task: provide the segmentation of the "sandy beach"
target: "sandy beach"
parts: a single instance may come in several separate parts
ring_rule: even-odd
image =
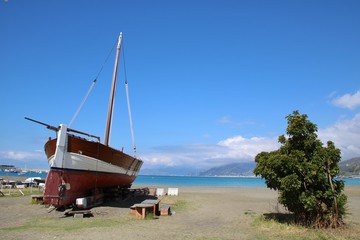
[[[268,227],[259,225],[255,222],[265,214],[283,212],[282,207],[277,204],[277,193],[266,188],[236,188],[214,187],[178,187],[180,195],[161,197],[161,204],[169,204],[175,213],[171,216],[161,216],[155,219],[139,220],[129,213],[129,203],[123,202],[108,202],[92,209],[93,217],[87,218],[80,218],[64,217],[64,213],[55,211],[48,213],[46,206],[31,204],[31,197],[0,197],[0,239],[7,239],[140,239],[260,239],[267,235]],[[347,216],[345,220],[349,228],[344,239],[348,236],[359,236],[360,214],[360,187],[346,187],[346,193],[348,197],[348,211],[352,214]],[[149,188],[154,189],[155,185]],[[134,199],[139,201],[143,199]]]

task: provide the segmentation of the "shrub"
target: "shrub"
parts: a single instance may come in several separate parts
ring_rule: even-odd
[[[270,152],[261,152],[255,157],[256,167],[253,173],[265,179],[268,188],[279,191],[279,202],[285,206],[288,210],[294,213],[297,221],[303,225],[321,228],[325,228],[330,227],[335,228],[343,225],[343,219],[347,197],[343,192],[344,188],[344,182],[334,179],[339,172],[340,150],[336,148],[333,142],[329,141],[325,148],[322,142],[317,138],[317,126],[308,120],[307,115],[294,111],[292,115],[287,115],[288,126],[286,130],[287,137],[284,135],[279,136],[279,140],[281,147],[277,150]]]

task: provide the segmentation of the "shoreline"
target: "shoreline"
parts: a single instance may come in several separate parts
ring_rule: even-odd
[[[205,185],[201,184],[197,186],[195,182],[194,185],[188,184],[185,185],[177,183],[171,184],[155,183],[151,181],[150,180],[148,184],[146,181],[142,181],[138,183],[137,184],[136,179],[132,185],[132,188],[137,187],[143,187],[143,186],[151,188],[164,188],[179,187],[183,188],[190,187],[196,187],[205,188],[209,187],[216,188],[228,188],[232,189],[241,188],[258,188],[265,189],[267,188],[266,184],[262,185],[251,185],[253,184],[245,185],[247,184],[241,185],[216,185],[218,184],[211,185],[211,183]],[[16,175],[10,175],[2,174],[2,172],[0,172],[0,179],[4,180],[13,181],[24,181],[29,178],[32,178],[32,176]],[[345,180],[345,187],[360,187],[360,178],[338,178],[341,180]],[[237,177],[235,178],[242,179],[258,179],[260,180],[262,178],[244,177]],[[355,184],[346,184],[346,180],[350,181],[355,180]],[[222,179],[226,177],[198,177],[201,178],[217,178]],[[171,178],[175,176],[159,176],[164,178],[169,177]],[[153,176],[151,175],[139,175],[142,176]],[[153,177],[159,177],[157,176],[153,175],[155,176]],[[183,176],[179,176],[177,177],[181,177]],[[196,176],[191,176],[194,177]]]
[[[146,187],[150,189],[163,188],[166,193],[167,188],[178,188],[184,190],[188,192],[199,191],[199,189],[202,189],[202,191],[207,191],[217,189],[226,189],[230,191],[230,190],[241,189],[257,189],[261,190],[266,189],[270,191],[277,192],[274,190],[269,189],[266,185],[264,186],[209,186],[196,186],[198,185],[191,186],[171,185],[143,184],[133,184],[131,188],[146,188]],[[24,181],[29,177],[19,176],[4,176],[0,174],[0,179],[7,181]],[[347,188],[348,189],[359,189],[359,193],[360,191],[360,186],[354,185],[346,185],[345,183],[345,192]]]

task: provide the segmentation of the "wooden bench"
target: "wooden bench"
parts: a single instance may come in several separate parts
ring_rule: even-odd
[[[31,195],[32,200],[32,204],[42,204],[43,202],[43,195]]]
[[[164,205],[160,207],[160,215],[163,215],[161,216],[166,215],[170,215],[171,211],[170,213],[170,206],[168,205]]]
[[[153,213],[154,205],[155,204],[146,204],[140,203],[142,204],[136,204],[133,206],[135,209],[135,218],[140,219],[145,219],[148,213]]]
[[[152,204],[153,206],[153,211],[154,215],[159,216],[160,216],[159,208],[159,204],[161,200],[157,199],[147,199],[143,201],[142,204]]]

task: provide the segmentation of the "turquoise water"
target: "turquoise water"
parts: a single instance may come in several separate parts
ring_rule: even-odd
[[[144,175],[140,175],[135,179],[134,185],[148,186],[205,186],[228,187],[266,187],[265,181],[261,178],[249,177],[205,177],[183,176],[162,176]],[[18,175],[18,173],[2,172],[0,170],[0,176],[6,179],[6,176],[19,176],[28,178],[33,177],[37,177],[46,178],[47,174],[46,172],[41,173],[29,172],[22,175]],[[343,178],[346,186],[360,186],[360,178]]]
[[[266,187],[264,180],[260,178],[246,177],[204,177],[182,176],[148,176],[142,175],[138,176],[133,185],[145,185],[168,186],[206,186],[227,187]]]
[[[6,179],[7,176],[16,177],[22,177],[26,178],[35,177],[46,178],[47,174],[47,172],[43,172],[39,173],[35,172],[29,172],[22,174],[10,172],[6,172],[0,171],[0,176],[5,179]]]
[[[250,177],[202,177],[180,176],[148,176],[142,175],[138,176],[133,185],[145,185],[168,186],[205,186],[228,187],[266,187],[265,180],[260,178]],[[360,186],[360,178],[343,178],[340,180],[344,180],[346,186]]]

